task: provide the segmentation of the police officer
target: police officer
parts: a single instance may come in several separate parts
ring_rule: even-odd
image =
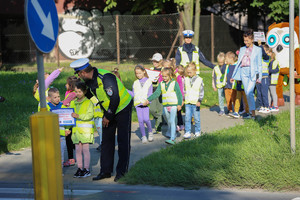
[[[196,64],[197,72],[198,76],[200,73],[200,62],[201,62],[205,65],[213,69],[215,65],[213,64],[205,58],[203,54],[198,47],[193,44],[192,43],[192,39],[194,35],[194,32],[191,30],[184,30],[183,33],[184,39],[184,43],[183,45],[178,47],[175,57],[176,61],[176,66],[181,65],[185,67],[186,67],[188,63],[193,62]]]
[[[74,61],[69,66],[74,69],[76,74],[87,84],[89,91],[86,97],[91,97],[93,94],[99,100],[100,106],[104,111],[103,119],[102,121],[103,131],[101,148],[100,165],[101,166],[100,173],[92,180],[100,180],[106,178],[110,178],[113,171],[115,146],[115,133],[117,128],[118,154],[119,158],[116,170],[116,175],[114,181],[117,182],[120,178],[124,176],[128,169],[130,153],[131,120],[132,102],[132,98],[120,80],[113,74],[109,71],[92,67],[89,63],[89,59],[85,58]]]

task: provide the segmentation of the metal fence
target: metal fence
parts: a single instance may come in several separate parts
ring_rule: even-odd
[[[117,41],[119,41],[120,53],[121,61],[131,61],[148,62],[154,53],[159,52],[166,58],[171,49],[173,42],[175,45],[171,57],[174,57],[176,48],[180,45],[180,38],[174,42],[175,39],[179,29],[179,14],[157,15],[121,15],[117,18],[116,15],[103,15],[98,10],[84,11],[77,10],[64,16],[59,16],[60,24],[58,40],[57,45],[51,53],[45,56],[47,61],[54,62],[61,60],[76,59],[82,57],[88,57],[95,60],[104,60],[117,61]],[[16,64],[34,62],[36,49],[27,32],[26,25],[23,19],[0,19],[0,61],[3,64]],[[213,18],[214,33],[211,32],[211,16],[201,16],[200,25],[200,34],[199,47],[207,58],[210,60],[215,57],[221,51],[235,51],[240,47],[242,40],[242,33],[226,24],[221,17],[215,16]],[[214,55],[211,55],[211,48],[214,48]],[[214,45],[211,44],[212,37],[214,37]]]

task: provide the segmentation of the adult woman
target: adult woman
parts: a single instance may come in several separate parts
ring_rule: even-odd
[[[245,46],[240,48],[237,65],[233,73],[232,79],[237,80],[241,80],[244,86],[244,90],[247,97],[250,113],[251,111],[252,117],[248,114],[243,118],[255,118],[255,107],[254,92],[254,88],[256,83],[260,83],[262,78],[262,51],[260,47],[254,45],[253,40],[254,38],[252,30],[247,30],[243,35],[244,42]]]

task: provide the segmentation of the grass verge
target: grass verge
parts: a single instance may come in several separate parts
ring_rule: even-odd
[[[300,158],[299,154],[300,140],[299,136],[300,132],[300,111],[298,107],[296,110],[296,154],[292,155],[290,151],[289,132],[289,112],[284,112],[275,116],[271,115],[259,121],[250,120],[245,122],[245,124],[215,132],[190,141],[184,141],[152,154],[144,158],[136,163],[122,181],[127,184],[143,184],[165,186],[179,186],[187,188],[209,187],[222,188],[232,187],[245,188],[256,188],[274,191],[280,191],[299,190],[300,182],[299,174],[300,168]]]

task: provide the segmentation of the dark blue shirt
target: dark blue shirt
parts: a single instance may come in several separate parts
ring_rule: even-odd
[[[232,77],[233,72],[236,66],[235,64],[233,65],[229,65],[227,71],[226,80],[227,78],[226,83],[226,84],[224,88],[228,88],[232,89],[232,82],[231,84],[230,80]],[[225,74],[226,64],[224,64],[221,69],[222,74]]]

